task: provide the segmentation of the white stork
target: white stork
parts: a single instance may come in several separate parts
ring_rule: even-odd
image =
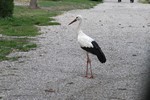
[[[85,77],[89,78],[93,78],[92,70],[91,65],[91,61],[89,57],[89,53],[96,55],[99,60],[101,63],[105,63],[106,62],[106,58],[104,54],[99,46],[96,41],[84,33],[83,32],[81,29],[82,19],[83,19],[81,15],[79,15],[70,23],[69,24],[69,25],[77,21],[79,21],[79,24],[77,30],[78,34],[78,38],[77,38],[80,45],[82,49],[86,51],[87,57],[86,73]],[[92,75],[88,76],[88,71],[89,67],[88,69],[88,64],[90,64],[90,70],[91,74]]]

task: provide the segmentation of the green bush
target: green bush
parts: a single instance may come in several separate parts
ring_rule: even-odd
[[[3,18],[8,17],[12,17],[13,13],[14,5],[13,1],[15,0],[0,0],[0,17]]]

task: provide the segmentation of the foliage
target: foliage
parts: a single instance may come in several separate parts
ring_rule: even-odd
[[[0,17],[3,18],[8,17],[12,17],[13,13],[14,6],[13,1],[14,0],[0,0]]]

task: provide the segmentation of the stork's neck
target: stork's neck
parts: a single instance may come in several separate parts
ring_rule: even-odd
[[[77,28],[78,33],[79,33],[83,30],[81,30],[82,20],[80,20]]]

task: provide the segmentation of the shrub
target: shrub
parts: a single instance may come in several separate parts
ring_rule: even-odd
[[[8,17],[12,17],[13,13],[14,5],[13,1],[15,0],[0,0],[0,17],[3,18]]]

